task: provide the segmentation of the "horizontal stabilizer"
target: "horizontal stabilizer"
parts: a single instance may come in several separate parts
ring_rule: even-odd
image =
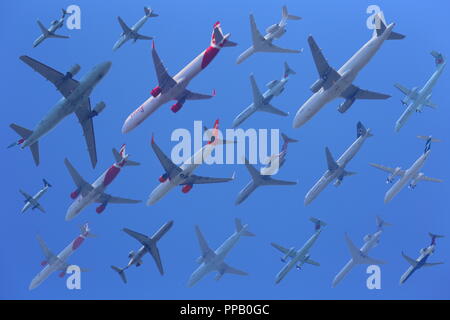
[[[118,273],[124,283],[127,283],[126,275],[125,274],[124,269],[121,269],[115,266],[111,266],[112,269]]]
[[[32,135],[33,131],[19,126],[13,123],[14,124],[10,124],[10,127],[25,140],[30,136]],[[33,157],[34,163],[35,161],[36,166],[38,166],[40,162],[39,149],[39,142],[37,141],[31,145],[29,147]]]
[[[401,40],[405,38],[406,36],[402,34],[395,32],[391,32],[390,37],[389,35],[388,40]]]
[[[298,20],[302,19],[301,17],[289,14],[288,11],[287,6],[283,6],[282,9],[282,19],[285,20]]]
[[[309,220],[315,224],[315,226],[316,230],[320,229],[322,227],[326,226],[327,224],[323,221],[313,217],[312,216]]]
[[[433,50],[431,53],[431,54],[435,59],[436,66],[438,66],[444,64],[445,60],[442,54],[438,52]]]
[[[155,17],[159,16],[158,14],[154,13],[154,12],[151,8],[145,7],[144,6],[144,11],[146,16],[149,17]]]
[[[236,218],[235,220],[236,230],[237,233],[242,232],[242,235],[245,236],[255,236],[255,234],[251,233],[252,232],[246,230],[248,226],[249,225],[242,225],[241,220]]]

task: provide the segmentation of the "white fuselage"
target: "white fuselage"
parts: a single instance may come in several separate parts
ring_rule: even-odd
[[[421,155],[414,163],[410,168],[406,170],[404,174],[385,194],[384,203],[390,202],[403,188],[410,181],[414,179],[419,173],[419,172],[425,163],[429,155],[431,150],[428,151]]]
[[[40,198],[46,193],[49,187],[47,186],[45,187],[39,191],[33,196],[33,200],[37,203]],[[22,207],[21,213],[23,213],[30,208],[33,208],[34,204],[33,204],[29,201],[27,201],[23,208]]]
[[[111,66],[111,62],[104,62],[93,68],[92,71],[87,74],[80,80],[79,84],[67,98],[65,97],[61,98],[56,105],[52,108],[50,110],[35,127],[31,135],[21,144],[21,148],[23,149],[33,144],[56,127],[58,123],[62,121],[66,117],[74,112],[86,103],[89,96],[94,88],[109,70]]]
[[[305,197],[304,204],[307,205],[311,203],[328,185],[331,182],[335,179],[339,179],[342,180],[346,165],[349,163],[358,152],[367,138],[370,136],[370,130],[368,130],[366,134],[361,136],[357,138],[353,144],[348,148],[336,162],[339,167],[333,171],[327,170],[323,175],[316,183],[308,192]]]
[[[178,175],[159,184],[151,193],[147,201],[147,205],[151,205],[154,204],[166,195],[170,191],[177,186],[185,182],[188,177],[192,174],[194,170],[208,158],[212,152],[216,144],[207,144],[204,146],[180,166],[181,171]]]
[[[337,71],[341,78],[334,83],[331,87],[325,90],[323,87],[315,93],[300,107],[295,116],[293,123],[293,128],[298,128],[307,122],[324,106],[328,103],[337,98],[351,85],[356,78],[358,74],[368,63],[378,51],[391,32],[394,25],[392,22],[381,36],[374,36],[360,49]]]
[[[401,117],[397,121],[395,125],[395,130],[398,132],[405,124],[413,113],[417,112],[421,112],[423,107],[429,100],[431,96],[434,87],[437,81],[440,77],[446,64],[445,62],[441,65],[439,65],[437,69],[424,86],[417,94],[417,98],[412,101],[405,110]]]

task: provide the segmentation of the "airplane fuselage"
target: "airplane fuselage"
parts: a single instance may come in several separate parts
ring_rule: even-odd
[[[33,196],[33,200],[37,202],[47,191],[49,187],[47,186],[45,187],[39,191]],[[23,213],[30,208],[35,209],[30,201],[27,201],[23,208],[22,207],[21,213]]]
[[[384,42],[390,35],[394,26],[392,22],[381,36],[374,36],[362,47],[337,71],[341,78],[334,83],[331,87],[325,90],[323,87],[309,98],[300,108],[297,112],[294,119],[293,126],[294,128],[298,128],[310,120],[320,109],[333,100],[339,97],[353,82],[359,73],[369,62],[378,51]]]
[[[412,274],[419,269],[424,266],[428,259],[434,251],[435,247],[435,245],[431,245],[425,249],[416,260],[417,264],[414,266],[410,266],[404,274],[402,275],[400,280],[400,284],[402,284],[411,277]]]
[[[51,24],[51,25],[47,30],[49,35],[45,34],[41,34],[35,41],[34,40],[33,47],[36,47],[46,39],[57,30],[62,27],[64,22],[64,18],[61,18],[61,19]]]

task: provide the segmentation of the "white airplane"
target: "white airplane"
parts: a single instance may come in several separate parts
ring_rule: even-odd
[[[81,227],[81,234],[76,238],[57,255],[53,254],[48,248],[42,238],[38,234],[37,239],[46,259],[40,263],[45,268],[37,274],[32,280],[29,286],[29,290],[35,289],[37,287],[51,275],[54,271],[60,271],[59,277],[63,278],[69,265],[66,260],[73,254],[76,249],[78,249],[87,237],[95,237],[91,232],[87,223]],[[87,271],[82,269],[81,269],[81,271]]]
[[[66,157],[64,162],[77,188],[77,189],[70,194],[70,197],[75,200],[68,209],[65,217],[66,221],[72,220],[76,216],[86,207],[90,204],[96,202],[101,204],[95,209],[98,214],[102,213],[105,209],[108,203],[121,204],[129,204],[142,202],[139,200],[134,200],[112,196],[104,192],[106,189],[117,176],[124,166],[136,166],[140,164],[127,158],[130,156],[126,153],[126,146],[123,144],[119,152],[115,149],[113,149],[113,154],[115,158],[116,162],[108,169],[92,184],[87,183],[76,170]]]
[[[256,236],[247,230],[248,225],[243,225],[239,219],[235,219],[236,230],[219,248],[214,251],[209,247],[198,226],[195,227],[196,234],[198,239],[202,255],[197,259],[197,263],[201,264],[191,275],[188,283],[188,287],[191,287],[199,281],[207,274],[214,271],[218,272],[214,280],[219,280],[226,273],[241,275],[248,275],[247,273],[232,267],[225,263],[224,260],[226,256],[237,243],[241,236]]]
[[[438,139],[434,139],[430,136],[418,136],[418,138],[422,139],[427,141],[424,152],[412,165],[409,169],[403,171],[400,167],[392,168],[373,163],[370,163],[370,165],[376,168],[386,172],[390,173],[386,181],[388,183],[393,183],[396,177],[401,177],[385,194],[384,203],[388,203],[400,192],[407,183],[409,183],[409,188],[414,189],[419,181],[427,181],[439,183],[444,182],[441,179],[431,178],[424,175],[424,173],[420,172],[430,154],[431,150],[431,142],[441,142]]]
[[[119,15],[118,19],[119,23],[123,31],[120,36],[120,37],[117,41],[113,47],[113,51],[114,51],[121,47],[126,41],[133,39],[133,44],[138,40],[150,40],[154,37],[150,37],[139,34],[138,32],[142,26],[146,23],[147,19],[151,17],[157,17],[158,15],[153,12],[153,10],[145,6],[144,8],[145,15],[134,25],[130,29]]]
[[[399,84],[395,84],[395,87],[405,94],[407,96],[401,100],[402,104],[407,107],[405,111],[397,121],[394,129],[398,132],[404,125],[410,117],[414,112],[422,112],[423,106],[426,106],[432,108],[438,107],[431,101],[432,91],[437,81],[440,77],[445,67],[446,62],[443,56],[439,53],[435,51],[431,51],[431,55],[435,58],[436,70],[424,86],[420,90],[416,87],[411,90]]]
[[[400,284],[403,284],[414,272],[423,267],[435,266],[438,265],[443,264],[443,262],[439,262],[433,263],[427,262],[428,258],[435,252],[436,244],[436,239],[444,237],[445,236],[429,233],[429,236],[432,238],[431,243],[429,246],[420,250],[420,257],[415,260],[409,257],[402,252],[402,255],[406,261],[410,264],[410,266],[405,273],[401,276],[400,280]]]
[[[69,38],[68,36],[60,35],[55,34],[55,31],[62,27],[67,13],[63,8],[62,10],[62,15],[60,19],[58,20],[53,20],[49,28],[47,28],[38,20],[37,19],[37,23],[42,33],[33,43],[33,47],[36,47],[46,39],[49,38],[61,38],[65,39]]]
[[[141,243],[142,247],[135,253],[134,251],[130,251],[128,256],[130,259],[126,267],[122,268],[119,268],[115,266],[111,266],[112,269],[118,273],[124,283],[127,283],[127,279],[125,274],[125,270],[134,265],[138,268],[143,263],[142,259],[145,254],[149,253],[153,258],[161,275],[165,274],[164,273],[160,255],[159,250],[157,246],[157,242],[169,231],[173,224],[173,221],[169,221],[162,226],[153,236],[149,237],[145,235],[129,229],[124,227],[123,231]]]
[[[171,110],[175,113],[179,111],[187,100],[196,100],[211,99],[215,94],[214,90],[212,95],[208,95],[192,92],[186,89],[192,79],[198,75],[201,71],[207,67],[223,47],[237,46],[237,44],[229,40],[230,33],[223,35],[220,24],[220,22],[216,22],[213,27],[213,32],[211,41],[209,47],[201,53],[183,69],[173,77],[170,76],[158,55],[155,48],[154,41],[152,47],[152,55],[157,78],[158,80],[158,86],[151,90],[151,97],[147,100],[132,113],[127,118],[122,127],[122,133],[127,133],[136,127],[141,123],[149,116],[164,104],[171,100],[176,100],[175,104],[171,106]]]
[[[266,112],[282,116],[288,116],[289,114],[269,104],[274,97],[280,95],[284,91],[286,83],[288,82],[290,73],[291,75],[296,73],[290,68],[286,62],[284,64],[284,70],[283,77],[279,80],[273,80],[267,83],[268,90],[261,94],[261,93],[257,85],[253,74],[250,75],[250,80],[252,88],[253,102],[237,116],[233,121],[232,127],[235,128],[240,125],[254,113],[258,111]]]
[[[385,262],[380,260],[374,259],[368,256],[368,252],[379,244],[381,236],[383,232],[383,226],[390,226],[390,224],[384,221],[379,217],[377,215],[376,220],[377,226],[377,230],[375,233],[366,235],[363,239],[364,243],[360,250],[355,246],[347,234],[345,234],[345,239],[351,255],[352,257],[348,262],[335,277],[332,283],[332,287],[335,287],[339,282],[343,280],[346,275],[358,264],[365,264],[374,265],[385,264]]]
[[[234,180],[234,175],[230,178],[217,178],[198,176],[192,172],[209,157],[214,149],[218,144],[235,143],[230,141],[220,140],[218,130],[219,120],[216,120],[212,132],[207,130],[207,133],[210,137],[210,141],[180,166],[175,165],[163,152],[155,142],[153,135],[152,138],[151,146],[157,157],[166,172],[159,177],[160,184],[151,192],[147,201],[147,205],[153,205],[162,198],[170,191],[174,188],[180,185],[183,186],[181,191],[186,194],[192,189],[194,184],[199,184],[220,183]]]
[[[33,196],[32,196],[21,190],[18,191],[25,197],[25,204],[21,211],[21,213],[23,213],[30,208],[33,210],[37,208],[38,209],[42,212],[45,213],[45,209],[42,207],[38,201],[47,191],[49,187],[53,187],[44,179],[43,178],[44,187],[40,190]]]
[[[357,99],[386,99],[390,97],[389,95],[363,90],[352,84],[361,70],[362,70],[379,50],[385,40],[392,40],[403,39],[405,36],[392,31],[395,25],[393,22],[386,27],[379,14],[375,19],[377,27],[371,39],[359,50],[337,71],[332,68],[324,57],[322,51],[316,43],[312,36],[308,36],[308,41],[316,67],[320,77],[310,88],[314,94],[303,104],[297,112],[293,121],[293,127],[298,128],[307,122],[323,107],[328,103],[340,96],[346,100],[339,106],[338,111],[342,113],[346,112]]]
[[[272,246],[283,253],[285,256],[281,258],[281,261],[286,264],[276,276],[275,283],[278,284],[295,266],[297,270],[300,270],[305,263],[310,264],[316,266],[320,266],[320,264],[314,260],[310,259],[310,250],[318,238],[322,231],[322,227],[326,225],[326,223],[322,221],[315,218],[310,218],[310,221],[315,224],[315,232],[305,244],[304,244],[302,248],[296,251],[294,247],[292,247],[289,249],[283,247],[275,243],[271,243]],[[290,259],[289,263],[286,259]]]
[[[286,32],[286,26],[288,20],[299,20],[302,18],[297,16],[289,14],[286,6],[283,6],[282,11],[282,19],[278,24],[274,24],[266,28],[266,35],[262,36],[257,27],[253,14],[250,14],[250,22],[252,37],[252,46],[242,53],[238,58],[236,63],[239,64],[241,63],[252,55],[257,52],[269,52],[292,53],[299,53],[304,50],[295,50],[282,48],[274,45],[273,41],[282,37]]]
[[[361,122],[357,122],[357,139],[353,143],[341,156],[337,161],[334,160],[332,154],[326,146],[325,150],[327,161],[328,169],[312,188],[307,193],[304,200],[304,204],[307,205],[311,203],[330,183],[336,179],[334,184],[336,187],[340,186],[344,178],[344,177],[353,175],[356,173],[347,171],[345,169],[347,165],[359,151],[366,139],[372,136],[371,130],[365,128]]]

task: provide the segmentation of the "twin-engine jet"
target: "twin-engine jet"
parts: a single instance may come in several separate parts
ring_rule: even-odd
[[[47,191],[51,186],[51,185],[47,180],[43,179],[44,187],[40,190],[33,196],[32,196],[28,194],[24,191],[23,190],[19,190],[19,191],[25,198],[24,203],[25,201],[25,204],[21,211],[21,213],[23,213],[30,208],[33,210],[37,208],[38,209],[42,212],[45,213],[45,209],[42,207],[38,201]]]
[[[158,15],[154,13],[152,9],[144,6],[145,15],[135,24],[131,28],[127,26],[120,16],[118,17],[118,21],[123,31],[120,36],[120,37],[117,41],[113,47],[113,51],[118,49],[126,42],[132,39],[134,44],[138,40],[150,40],[154,38],[152,37],[145,36],[138,33],[140,29],[146,22],[150,17],[157,17]]]
[[[383,94],[361,89],[352,84],[361,70],[365,67],[377,52],[386,40],[392,40],[403,39],[405,36],[392,31],[396,24],[392,23],[386,26],[381,17],[378,14],[375,19],[376,27],[372,38],[337,71],[330,66],[312,36],[308,36],[308,41],[316,68],[319,74],[319,79],[311,86],[310,90],[314,93],[300,108],[297,112],[293,121],[293,127],[298,128],[307,122],[328,103],[339,97],[346,99],[339,107],[338,111],[342,113],[346,112],[357,99],[389,99],[389,95]]]
[[[412,165],[409,169],[403,171],[400,167],[392,168],[383,166],[378,164],[370,163],[370,165],[376,168],[389,173],[386,182],[389,183],[393,183],[396,178],[399,177],[399,180],[385,193],[384,203],[389,203],[409,182],[409,188],[414,189],[420,181],[426,181],[440,183],[444,181],[440,179],[431,178],[424,175],[424,173],[420,172],[421,169],[424,165],[430,154],[431,150],[431,142],[440,142],[440,140],[432,138],[431,136],[418,136],[418,138],[426,141],[424,152]]]
[[[139,200],[134,200],[112,196],[104,192],[106,189],[118,175],[123,167],[128,166],[136,166],[140,164],[127,158],[130,156],[126,153],[126,147],[124,144],[118,153],[117,149],[113,149],[113,154],[116,162],[108,169],[92,184],[87,183],[76,170],[66,157],[64,162],[77,188],[77,189],[70,194],[70,197],[75,200],[68,209],[65,217],[66,221],[72,220],[76,216],[86,207],[90,204],[95,202],[101,204],[95,209],[98,214],[102,213],[105,209],[108,203],[121,204],[132,204],[142,202]]]
[[[111,66],[112,62],[105,62],[96,66],[79,81],[72,79],[80,70],[79,64],[74,65],[68,72],[64,74],[53,69],[27,56],[21,56],[20,59],[49,81],[53,83],[56,88],[63,96],[54,107],[50,109],[32,131],[14,124],[9,125],[15,132],[21,136],[20,140],[9,146],[20,145],[21,149],[29,147],[36,165],[40,164],[39,147],[39,140],[57,126],[64,118],[73,113],[77,116],[79,122],[82,127],[88,150],[92,166],[95,167],[97,160],[97,155],[94,131],[93,118],[103,111],[106,106],[104,102],[100,102],[91,110],[90,96],[94,88],[103,78],[109,70]]]
[[[62,15],[60,19],[58,20],[53,20],[49,28],[47,28],[39,21],[41,20],[37,20],[37,23],[42,33],[33,43],[33,47],[36,47],[41,43],[48,38],[60,38],[65,39],[69,38],[68,36],[60,35],[56,34],[55,32],[63,26],[67,13],[63,8],[62,11]]]
[[[286,6],[283,6],[282,11],[282,18],[280,22],[272,25],[266,28],[266,34],[262,36],[257,27],[253,14],[250,14],[250,24],[252,36],[252,46],[250,47],[239,56],[236,62],[237,64],[241,63],[252,55],[257,52],[268,52],[291,53],[299,53],[303,50],[295,50],[282,48],[274,45],[273,41],[282,37],[286,32],[287,20],[299,20],[302,18],[297,16],[289,14]]]

